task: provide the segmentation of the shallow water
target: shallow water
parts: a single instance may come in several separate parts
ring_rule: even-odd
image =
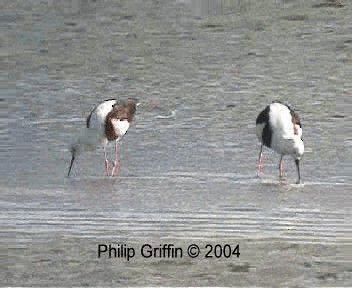
[[[348,5],[325,7],[319,2],[290,1],[258,3],[254,1],[127,1],[118,3],[73,0],[60,2],[21,1],[1,4],[0,63],[4,68],[0,76],[4,85],[0,97],[0,106],[5,108],[0,121],[0,190],[0,221],[2,245],[20,247],[61,236],[94,239],[107,238],[136,240],[145,238],[200,239],[275,239],[295,243],[335,244],[351,245],[351,191],[352,182],[351,151],[352,138],[350,85],[352,45],[351,24]],[[122,142],[120,177],[113,179],[105,177],[102,149],[84,154],[76,161],[71,178],[65,178],[70,158],[69,146],[84,123],[86,117],[97,102],[112,97],[138,97],[142,103],[135,122]],[[256,164],[259,148],[255,133],[255,119],[259,111],[275,98],[291,104],[301,114],[306,152],[302,161],[303,185],[295,185],[296,173],[291,157],[284,158],[285,179],[279,180],[277,166],[280,157],[268,149],[264,150],[264,174],[261,179],[256,176]]]

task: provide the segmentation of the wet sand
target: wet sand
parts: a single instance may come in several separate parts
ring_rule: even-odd
[[[274,239],[259,240],[226,238],[207,241],[196,239],[191,240],[153,239],[114,241],[114,239],[102,239],[98,240],[55,236],[50,236],[47,242],[30,244],[25,247],[18,248],[9,246],[7,250],[0,252],[7,254],[7,271],[2,273],[1,279],[8,279],[6,285],[27,286],[157,286],[229,286],[246,287],[250,286],[271,287],[301,287],[312,286],[323,287],[350,286],[352,282],[351,275],[350,257],[352,248],[350,244],[336,242],[328,245],[304,243],[293,243],[289,241]],[[201,249],[200,256],[194,259],[190,258],[186,253],[188,245],[195,243],[200,247],[208,244],[235,245],[239,244],[240,250],[239,259],[235,255],[229,258],[205,258],[206,249]],[[139,253],[138,248],[147,243],[156,247],[160,244],[170,243],[182,248],[184,253],[183,258],[143,258]],[[136,249],[136,256],[128,261],[124,258],[108,258],[107,254],[103,254],[98,258],[98,244],[111,244],[116,247],[120,244],[125,244]]]

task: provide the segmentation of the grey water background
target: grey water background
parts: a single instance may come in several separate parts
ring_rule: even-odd
[[[352,21],[349,1],[210,1],[190,0],[110,1],[67,0],[61,1],[1,1],[0,6],[0,57],[1,73],[0,168],[1,246],[16,249],[26,249],[33,245],[62,237],[84,239],[106,239],[137,241],[145,239],[223,239],[253,239],[270,242],[274,239],[288,243],[351,246],[352,127],[351,123]],[[105,178],[102,148],[82,155],[75,164],[71,178],[65,178],[70,158],[69,146],[85,123],[85,118],[95,104],[105,99],[136,97],[142,102],[133,125],[121,144],[121,169],[119,178]],[[279,156],[268,149],[264,151],[264,176],[258,179],[256,170],[259,146],[255,133],[255,118],[260,111],[275,98],[288,103],[301,114],[306,152],[302,161],[303,185],[295,185],[296,173],[293,160],[286,156],[284,163],[285,179],[279,181],[277,168]],[[350,259],[345,264],[339,284],[351,283]],[[22,273],[19,263],[28,261],[19,256],[15,266],[16,273],[7,271],[7,284],[11,284],[11,275]]]

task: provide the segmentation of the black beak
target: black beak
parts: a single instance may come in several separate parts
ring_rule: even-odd
[[[300,167],[300,161],[297,159],[296,158],[295,162],[297,169],[298,175],[298,179],[296,183],[296,184],[300,184],[301,182]]]
[[[75,152],[76,151],[72,150],[72,156],[68,172],[67,177],[71,176],[70,175],[71,170],[75,159]]]

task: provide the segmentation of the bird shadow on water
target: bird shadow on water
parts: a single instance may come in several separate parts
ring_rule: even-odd
[[[280,187],[280,190],[284,189],[288,191],[293,190],[299,190],[303,191],[304,187],[305,188],[309,190],[314,186],[328,187],[347,186],[352,186],[352,183],[346,182],[342,182],[334,181],[331,179],[332,181],[316,181],[308,179],[309,180],[304,180],[299,183],[293,182],[294,180],[289,178],[283,177],[275,177],[271,176],[261,175],[262,176],[257,176],[257,180],[259,185],[263,185],[267,187]]]
[[[116,189],[116,185],[119,181],[118,177],[99,176],[95,177],[73,177],[68,179],[67,184],[68,184],[74,189],[78,189],[82,191],[103,191],[112,192]]]
[[[277,187],[277,186],[286,190],[290,190],[292,188],[302,188],[304,187],[304,183],[302,181],[302,183],[290,182],[288,178],[284,177],[274,177],[258,176],[260,183],[266,186],[273,186]]]

